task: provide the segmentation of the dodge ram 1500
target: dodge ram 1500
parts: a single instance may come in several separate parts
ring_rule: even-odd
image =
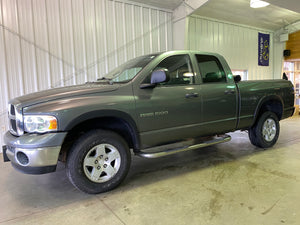
[[[218,54],[190,51],[172,51],[162,53],[145,55],[129,61],[96,81],[81,85],[58,88],[21,96],[11,100],[8,107],[9,131],[5,134],[3,147],[4,161],[10,161],[15,168],[25,173],[40,174],[56,171],[58,160],[66,163],[66,172],[72,184],[83,192],[90,193],[99,193],[113,189],[123,181],[131,165],[131,152],[142,157],[154,158],[223,142],[231,140],[226,133],[238,130],[248,130],[250,142],[259,148],[268,148],[276,143],[279,133],[279,121],[292,116],[294,109],[294,89],[290,81],[280,80],[239,81],[232,73],[224,58]]]

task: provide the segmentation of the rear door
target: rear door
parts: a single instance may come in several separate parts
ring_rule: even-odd
[[[200,74],[202,78],[202,83],[200,86],[200,93],[202,101],[202,126],[206,134],[211,134],[227,132],[235,129],[236,124],[237,120],[237,93],[236,86],[234,82],[228,80],[227,75],[217,57],[211,55],[207,55],[195,54],[199,69]]]

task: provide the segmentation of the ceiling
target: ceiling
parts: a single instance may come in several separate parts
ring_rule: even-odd
[[[137,2],[152,6],[160,8],[162,8],[166,9],[173,10],[179,6],[183,1],[184,0],[132,0],[133,2]]]
[[[264,0],[270,3],[268,7],[254,9],[250,7],[250,0],[210,0],[192,13],[196,15],[227,21],[270,30],[274,30],[274,31],[300,20],[300,5],[299,0]],[[179,6],[184,0],[133,0],[133,1],[157,7],[166,9],[173,10]]]
[[[210,0],[205,4],[194,12],[193,14],[199,15],[205,17],[209,17],[217,19],[246,25],[271,30],[277,30],[294,22],[300,20],[300,13],[296,12],[271,4],[269,6],[262,8],[251,8],[249,4],[250,0],[226,0],[226,4],[224,4],[224,0]]]
[[[264,0],[270,3],[271,4],[276,5],[283,8],[288,9],[292,11],[300,13],[300,7],[299,0]]]

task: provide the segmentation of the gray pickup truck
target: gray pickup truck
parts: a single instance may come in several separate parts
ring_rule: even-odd
[[[72,184],[83,192],[90,193],[98,193],[110,190],[119,185],[127,174],[131,163],[131,152],[142,157],[153,158],[224,142],[230,140],[230,136],[225,133],[237,130],[248,130],[251,143],[258,147],[267,148],[275,145],[279,134],[279,121],[292,116],[294,109],[294,90],[291,82],[284,80],[239,81],[240,76],[234,77],[224,58],[218,54],[190,51],[171,51],[162,53],[146,55],[133,59],[94,82],[89,82],[85,84],[48,90],[19,97],[10,101],[8,106],[9,130],[4,137],[5,147],[3,145],[4,161],[10,161],[15,168],[25,173],[40,174],[55,171],[58,160],[66,163],[66,172]]]

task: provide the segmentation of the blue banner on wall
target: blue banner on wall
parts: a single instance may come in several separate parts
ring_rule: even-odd
[[[270,39],[270,35],[268,34],[258,33],[258,65],[263,66],[269,66],[269,57]]]

